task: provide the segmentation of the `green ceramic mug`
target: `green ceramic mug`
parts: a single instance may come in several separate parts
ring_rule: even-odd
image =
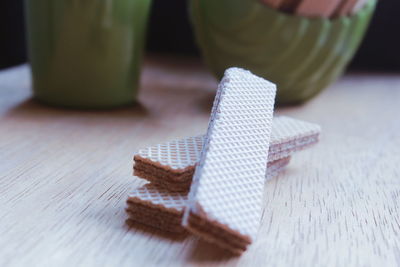
[[[33,82],[34,97],[40,101],[52,105],[76,108],[109,108],[129,104],[135,102],[138,88],[141,62],[145,39],[148,13],[151,0],[26,0],[26,7],[29,51]]]
[[[242,67],[250,70],[254,73],[276,83],[278,87],[276,103],[281,104],[292,104],[304,102],[317,94],[340,76],[357,49],[365,33],[377,0],[369,0],[365,7],[354,15],[330,20],[322,18],[308,18],[286,14],[263,5],[260,0],[191,0],[191,7],[192,19],[197,39],[205,60],[211,71],[219,78],[223,75],[225,69],[234,66]]]

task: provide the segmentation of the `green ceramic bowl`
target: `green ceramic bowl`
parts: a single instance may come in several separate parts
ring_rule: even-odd
[[[207,65],[218,78],[222,77],[225,69],[232,66],[242,67],[250,70],[254,73],[278,84],[277,104],[292,104],[304,102],[317,94],[340,76],[356,51],[365,33],[376,4],[376,0],[371,0],[355,15],[331,20],[322,18],[311,18],[289,15],[267,7],[256,0],[191,0],[192,19],[197,39]]]

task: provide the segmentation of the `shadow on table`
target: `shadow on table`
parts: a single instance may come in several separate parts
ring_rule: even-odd
[[[60,123],[60,118],[67,120],[67,124],[78,124],[86,119],[94,120],[94,123],[104,124],[109,125],[103,120],[111,119],[117,124],[121,122],[125,123],[135,121],[142,118],[151,118],[158,123],[161,121],[167,121],[180,116],[185,118],[193,116],[206,116],[210,113],[217,86],[215,79],[211,76],[197,60],[180,59],[156,56],[148,58],[141,79],[140,92],[138,98],[140,102],[130,106],[106,110],[79,110],[54,107],[45,105],[32,99],[26,100],[20,104],[16,104],[15,100],[20,99],[17,95],[22,92],[15,90],[14,102],[16,106],[8,108],[5,114],[0,114],[2,117],[6,116],[13,119],[21,119],[26,122],[43,120],[47,122],[54,120]],[[26,97],[26,93],[21,95]]]
[[[232,259],[239,257],[239,256],[233,254],[215,245],[202,240],[198,239],[192,248],[192,249],[189,256],[191,261],[201,263],[213,263],[226,261]]]
[[[189,253],[189,257],[191,261],[196,262],[209,263],[213,262],[224,261],[235,257],[234,255],[212,244],[206,242],[199,239],[189,240],[194,242],[192,249]],[[129,219],[126,219],[124,227],[131,231],[142,233],[142,234],[153,235],[163,239],[166,239],[172,242],[182,242],[188,239],[189,235],[190,236],[188,232],[184,232],[179,234],[175,233],[166,232],[134,221]]]

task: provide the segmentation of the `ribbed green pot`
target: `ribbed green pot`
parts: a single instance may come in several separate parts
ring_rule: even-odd
[[[207,65],[218,78],[222,77],[225,69],[236,66],[248,69],[254,73],[278,84],[277,104],[292,104],[304,102],[317,94],[340,76],[355,53],[360,44],[368,25],[376,4],[376,0],[371,0],[355,15],[331,20],[322,18],[311,18],[289,15],[267,7],[258,0],[191,0],[191,15],[197,39]]]

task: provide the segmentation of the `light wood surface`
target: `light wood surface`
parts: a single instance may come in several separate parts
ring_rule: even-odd
[[[400,266],[400,152],[400,75],[372,74],[350,74],[304,106],[278,109],[276,113],[319,123],[324,132],[317,146],[294,157],[288,169],[277,178],[268,182],[265,189],[265,210],[257,241],[240,258],[232,258],[220,250],[193,237],[184,238],[170,235],[141,226],[128,227],[125,223],[125,201],[129,190],[141,184],[140,180],[131,176],[133,151],[141,147],[175,138],[205,133],[216,82],[196,61],[154,57],[147,60],[143,76],[139,105],[112,111],[71,111],[41,106],[30,99],[30,82],[27,65],[0,72],[0,266],[266,266]]]

